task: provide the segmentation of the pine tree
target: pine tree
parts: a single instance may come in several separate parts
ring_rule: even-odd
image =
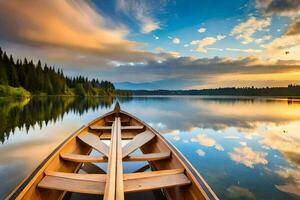
[[[69,77],[65,76],[61,68],[56,69],[52,66],[48,67],[46,63],[43,68],[40,59],[35,65],[32,60],[28,61],[25,57],[23,62],[18,59],[15,63],[13,56],[8,57],[6,52],[3,52],[0,47],[0,84],[5,85],[9,85],[15,87],[22,87],[34,94],[44,93],[51,94],[58,94],[56,95],[65,94],[68,88],[75,88],[76,94],[81,95],[96,95],[100,88],[102,92],[102,89],[106,94],[110,94],[114,91],[114,87],[112,83],[107,81],[101,81],[100,83],[98,79],[94,79],[90,80],[86,77],[82,76],[73,77]]]

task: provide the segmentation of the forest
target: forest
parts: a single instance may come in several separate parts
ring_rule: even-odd
[[[17,95],[17,96],[40,95],[68,95],[91,96],[112,96],[115,92],[114,86],[111,82],[95,79],[90,80],[84,76],[70,77],[65,76],[61,69],[57,69],[52,66],[48,66],[47,64],[42,65],[41,60],[34,64],[33,60],[27,60],[27,58],[15,60],[12,55],[8,56],[6,52],[2,51],[0,46],[0,96],[12,96]]]
[[[261,88],[251,87],[245,87],[239,88],[235,87],[223,88],[210,89],[194,90],[137,90],[129,91],[134,95],[197,95],[220,96],[268,96],[293,97],[300,96],[300,86],[298,85],[289,85],[286,87],[265,87]]]

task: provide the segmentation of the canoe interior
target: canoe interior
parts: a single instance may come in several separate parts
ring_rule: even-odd
[[[76,196],[80,197],[83,193],[94,196],[101,196],[105,199],[114,199],[123,200],[125,192],[125,199],[131,199],[138,198],[139,193],[145,191],[153,191],[163,194],[158,198],[173,199],[192,199],[219,199],[198,173],[186,159],[171,145],[159,134],[149,126],[135,117],[121,110],[116,106],[115,110],[100,117],[78,130],[67,139],[59,146],[54,151],[36,170],[15,189],[7,199],[66,199],[72,196]],[[123,162],[139,162],[144,161],[148,162],[153,172],[123,173]],[[95,166],[92,161],[107,163],[107,169],[90,170]],[[92,174],[87,179],[94,179],[97,181],[82,180],[82,176],[78,177],[78,172],[82,173],[85,179],[87,174]],[[101,156],[97,157],[90,156],[91,150],[97,150]],[[122,140],[127,140],[127,144],[117,146]],[[116,180],[116,183],[112,184],[107,180]],[[135,155],[138,149],[142,153]],[[72,178],[75,173],[76,179]],[[121,184],[123,187],[116,187]]]

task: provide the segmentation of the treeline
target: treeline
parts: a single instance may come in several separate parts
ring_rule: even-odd
[[[15,87],[21,87],[33,94],[58,95],[80,95],[84,96],[89,95],[112,95],[115,89],[113,84],[108,81],[100,81],[97,79],[89,80],[85,77],[80,76],[76,77],[66,77],[61,69],[56,70],[53,66],[49,66],[46,64],[42,65],[41,61],[35,64],[32,60],[28,61],[26,57],[23,61],[19,59],[15,60],[11,54],[9,57],[5,51],[4,53],[0,47],[0,85],[5,85]]]
[[[198,95],[219,96],[221,95],[226,96],[288,96],[300,96],[300,85],[288,85],[288,87],[266,87],[262,88],[248,87],[238,88],[234,87],[226,88],[206,89],[198,90],[133,90],[131,91],[133,95]]]

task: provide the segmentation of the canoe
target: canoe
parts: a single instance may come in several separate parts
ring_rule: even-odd
[[[218,198],[210,187],[202,177],[175,147],[173,146],[156,131],[148,125],[139,119],[121,109],[119,103],[116,103],[114,110],[94,120],[74,133],[60,145],[38,166],[36,170],[19,185],[6,199],[31,199],[29,200],[66,199],[71,194],[78,193],[92,195],[97,195],[105,200],[123,200],[128,193],[138,193],[148,191],[161,191],[165,199],[169,199],[180,200],[184,199],[191,200],[217,200]],[[144,162],[148,164],[149,168],[147,171],[139,170],[139,172],[123,173],[123,167],[125,162]],[[104,170],[96,166],[101,163],[108,167]],[[92,152],[97,152],[98,154],[94,156]]]

